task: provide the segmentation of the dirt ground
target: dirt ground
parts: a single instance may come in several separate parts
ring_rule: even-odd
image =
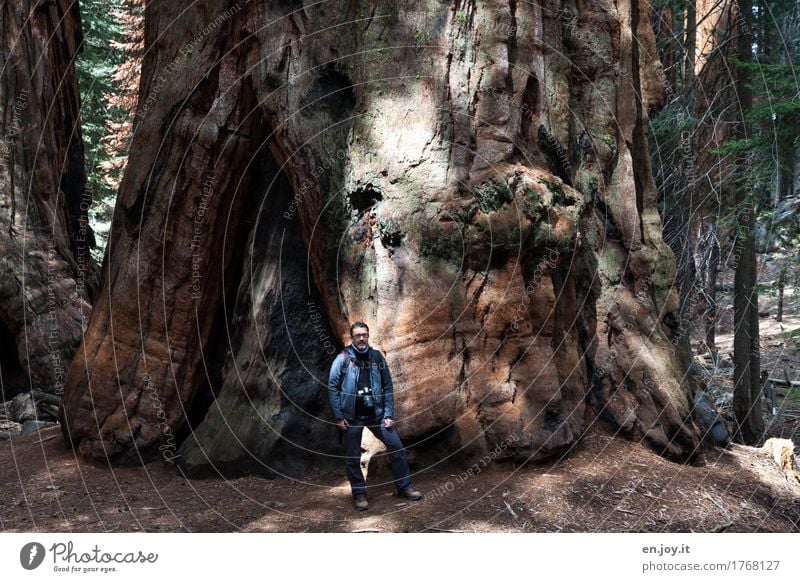
[[[800,486],[790,481],[768,457],[757,449],[735,445],[706,455],[706,466],[685,466],[662,459],[643,445],[598,432],[587,436],[567,458],[547,465],[518,467],[508,464],[477,468],[476,475],[460,478],[466,467],[438,468],[414,474],[414,484],[427,496],[420,502],[403,501],[395,497],[385,469],[370,481],[370,509],[364,513],[353,510],[344,471],[312,473],[304,482],[258,478],[188,480],[176,475],[173,466],[157,462],[142,468],[110,468],[77,460],[72,451],[64,447],[58,426],[0,443],[0,528],[8,532],[54,531],[61,532],[343,532],[366,531],[395,532],[677,532],[800,532]]]

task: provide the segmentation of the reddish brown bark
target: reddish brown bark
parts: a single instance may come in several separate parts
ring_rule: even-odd
[[[47,2],[26,0],[17,2],[4,2],[0,8],[0,226],[0,325],[5,338],[13,338],[14,345],[4,343],[1,366],[16,373],[13,385],[4,387],[11,393],[37,389],[50,394],[61,394],[67,367],[79,343],[90,309],[87,301],[96,282],[89,252],[92,234],[85,217],[92,196],[84,190],[86,181],[79,121],[79,96],[73,60],[82,40],[77,3],[65,0]]]
[[[584,4],[572,12],[559,3],[479,2],[421,9],[386,1],[341,11],[322,5],[198,2],[188,6],[153,1],[146,7],[146,52],[131,157],[122,183],[110,239],[107,275],[77,362],[70,370],[63,414],[72,441],[84,455],[137,461],[163,452],[170,460],[187,422],[195,429],[179,450],[186,472],[258,470],[283,474],[301,471],[338,453],[325,390],[328,368],[353,319],[369,321],[374,345],[386,353],[394,377],[400,434],[433,461],[455,453],[482,454],[501,446],[500,458],[539,459],[568,450],[593,420],[586,401],[630,438],[644,439],[665,455],[691,458],[697,442],[689,417],[690,403],[671,340],[675,332],[674,258],[662,240],[646,146],[647,111],[663,100],[648,4],[635,1]]]

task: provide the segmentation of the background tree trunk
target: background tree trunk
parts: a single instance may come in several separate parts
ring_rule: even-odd
[[[702,298],[705,342],[716,367],[720,363],[716,341],[717,306],[716,291],[718,270],[720,261],[720,246],[717,234],[716,216],[712,214],[703,221],[697,247],[697,254],[700,258],[700,291]]]
[[[197,1],[189,6],[153,1],[146,6],[145,57],[132,149],[114,215],[102,290],[77,361],[70,369],[62,411],[66,437],[86,456],[130,461],[178,454],[185,473],[256,471],[294,475],[339,453],[325,390],[329,366],[355,319],[370,323],[373,345],[386,353],[394,379],[399,432],[427,463],[458,453],[477,456],[500,446],[500,458],[541,459],[564,451],[577,441],[596,411],[628,437],[645,440],[662,453],[682,460],[694,455],[698,441],[679,359],[687,355],[673,345],[678,328],[673,255],[663,242],[646,142],[647,112],[660,106],[663,98],[648,3],[635,0],[574,4],[570,2],[344,3],[335,11],[324,5]]]
[[[66,0],[50,1],[23,0],[0,4],[0,220],[0,335],[3,339],[0,360],[4,398],[35,389],[51,394],[62,394],[66,369],[77,347],[90,312],[89,299],[96,284],[90,253],[92,234],[86,214],[92,195],[84,190],[86,182],[79,119],[79,97],[73,61],[82,41],[77,3]]]
[[[757,281],[757,270],[755,240],[755,205],[747,156],[740,156],[737,165],[739,183],[736,189],[736,207],[739,213],[738,253],[739,257],[735,272],[734,293],[734,408],[738,425],[739,438],[746,444],[756,445],[763,436],[764,427],[760,375],[760,356]],[[748,0],[739,0],[737,48],[739,60],[744,63],[752,63],[752,2]],[[752,105],[752,94],[749,84],[749,71],[744,67],[738,67],[736,81],[737,92],[740,102],[740,118],[738,132],[740,138],[749,137],[749,126],[746,116]]]

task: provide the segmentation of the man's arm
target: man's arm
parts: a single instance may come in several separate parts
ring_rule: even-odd
[[[384,417],[394,419],[394,407],[393,384],[388,364],[384,355],[381,353],[382,364],[381,371],[381,375],[382,389],[384,397]]]
[[[330,402],[334,417],[338,421],[344,417],[341,409],[341,392],[343,379],[341,374],[343,362],[346,360],[340,352],[335,359],[331,367],[328,384],[328,393]]]

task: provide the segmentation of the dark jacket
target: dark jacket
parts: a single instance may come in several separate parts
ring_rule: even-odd
[[[331,367],[328,385],[329,398],[333,413],[337,421],[343,418],[350,420],[354,419],[355,413],[358,373],[361,371],[355,363],[356,352],[352,345],[348,345],[344,350],[337,355]],[[394,418],[393,385],[388,365],[385,358],[381,352],[370,347],[369,353],[371,380],[376,418]]]

